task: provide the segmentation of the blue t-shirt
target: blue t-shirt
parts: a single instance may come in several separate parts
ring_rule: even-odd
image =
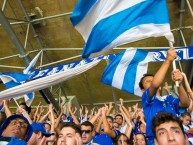
[[[169,112],[173,114],[174,115],[178,115],[179,113],[179,102],[180,102],[179,98],[174,98],[171,94],[167,96],[164,100],[160,100],[155,96],[154,95],[151,99],[149,96],[149,89],[146,89],[142,96],[142,105],[144,112],[144,113],[146,120],[146,137],[149,138],[154,138],[154,135],[152,131],[152,120],[153,118],[158,112],[163,111]]]

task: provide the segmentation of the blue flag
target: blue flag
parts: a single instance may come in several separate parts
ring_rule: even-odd
[[[115,47],[123,44],[132,42],[136,41],[150,37],[154,37],[165,36],[171,42],[175,42],[172,33],[170,32],[170,28],[168,12],[166,0],[114,0],[110,1],[106,0],[90,0],[92,1],[79,0],[71,16],[71,21],[75,28],[80,32],[86,43],[82,53],[82,57],[86,58],[105,54],[106,52]]]
[[[148,65],[149,62],[160,62],[165,60],[167,54],[167,50],[155,50],[147,51],[139,49],[134,49],[130,48],[125,50],[119,54],[117,56],[105,69],[101,80],[102,82],[103,83],[114,87],[127,92],[131,94],[136,94],[134,95],[140,96],[142,95],[141,91],[139,87],[139,82],[143,75],[143,74],[147,73]],[[176,50],[178,57],[175,59],[179,61],[184,60],[193,59],[193,47],[191,46],[192,47],[178,48]]]
[[[6,73],[0,73],[0,78],[6,87],[7,89],[15,87],[20,85],[25,82],[29,80],[29,76],[28,73],[29,73],[33,70],[36,63],[41,53],[41,51],[40,51],[29,64],[23,71],[23,73],[8,72]],[[30,93],[25,94],[21,96],[15,96],[15,99],[19,99],[23,97],[26,103],[26,105],[30,106],[34,98],[34,92],[30,92]],[[0,108],[1,110],[1,105]]]

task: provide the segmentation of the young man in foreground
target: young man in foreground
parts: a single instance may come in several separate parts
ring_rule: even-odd
[[[170,113],[166,112],[160,112],[153,118],[152,125],[152,132],[154,133],[155,137],[155,144],[162,145],[188,145],[188,140],[183,129],[182,123],[179,118],[175,116]]]

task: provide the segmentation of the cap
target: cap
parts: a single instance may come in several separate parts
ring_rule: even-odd
[[[102,145],[113,145],[113,142],[110,136],[106,134],[98,134],[100,135],[96,135],[93,139],[93,143],[96,143]]]
[[[31,125],[33,129],[33,131],[37,131],[42,133],[44,136],[49,137],[53,134],[46,132],[46,130],[44,124],[45,123],[33,122]]]
[[[27,142],[30,138],[33,133],[33,131],[32,127],[28,121],[23,115],[19,114],[14,114],[16,115],[12,115],[7,118],[2,125],[0,129],[0,136],[1,136],[4,129],[7,129],[5,128],[9,125],[10,121],[16,118],[20,118],[24,120],[28,125],[27,139],[26,137],[25,141]]]

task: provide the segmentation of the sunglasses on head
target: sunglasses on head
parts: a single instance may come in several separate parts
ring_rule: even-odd
[[[82,134],[85,132],[85,134],[89,134],[92,130],[81,130]]]

